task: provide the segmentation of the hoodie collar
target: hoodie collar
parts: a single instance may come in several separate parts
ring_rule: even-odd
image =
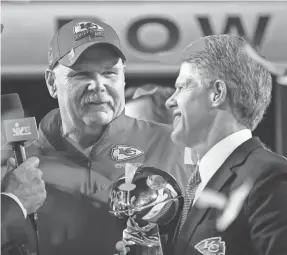
[[[48,113],[42,120],[39,125],[39,142],[42,148],[57,151],[68,151],[71,144],[68,139],[63,136],[61,131],[62,129],[62,121],[59,109],[57,108]],[[103,135],[97,143],[98,144],[104,143],[108,140],[117,140],[121,138],[131,128],[135,121],[133,118],[126,116],[124,110],[120,116],[114,119],[107,127]]]

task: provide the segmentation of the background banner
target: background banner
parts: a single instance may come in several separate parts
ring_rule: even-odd
[[[117,31],[120,37],[123,49],[127,57],[127,73],[164,73],[169,74],[177,71],[180,51],[193,40],[206,35],[215,34],[230,33],[244,36],[249,40],[260,47],[262,53],[270,60],[287,63],[287,52],[286,47],[287,43],[286,22],[287,2],[230,2],[160,1],[87,1],[83,2],[69,1],[23,1],[15,2],[7,1],[2,3],[2,22],[4,26],[4,32],[1,36],[2,42],[2,74],[30,74],[43,73],[47,65],[47,51],[49,42],[52,36],[62,24],[74,18],[85,17],[93,17],[108,23]]]

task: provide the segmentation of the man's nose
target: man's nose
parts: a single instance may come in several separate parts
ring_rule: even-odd
[[[168,99],[167,100],[165,104],[167,108],[167,109],[171,110],[172,108],[176,107],[177,103],[176,104],[175,93]]]
[[[90,79],[88,89],[91,90],[98,92],[102,92],[106,90],[106,79],[99,74],[95,74],[91,80]]]

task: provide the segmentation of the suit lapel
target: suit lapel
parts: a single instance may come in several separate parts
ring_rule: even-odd
[[[206,187],[218,191],[222,190],[223,186],[231,179],[236,177],[236,171],[234,170],[235,166],[242,164],[251,152],[255,149],[263,146],[258,138],[251,138],[236,149],[227,159],[223,164],[216,172],[207,184]],[[181,232],[177,238],[177,241],[174,254],[183,254],[186,249],[191,238],[196,228],[203,219],[206,214],[210,209],[204,209],[200,210],[194,206],[190,211],[187,217],[186,222],[183,227]]]
[[[196,228],[203,218],[208,211],[210,209],[203,209],[201,210],[193,206],[188,215],[185,223],[178,237],[177,244],[177,249],[175,253],[173,254],[184,254],[184,251],[189,242],[189,241],[193,234]],[[231,177],[235,175],[228,167],[224,166],[222,166],[216,173],[212,178],[208,184],[208,187],[214,190],[220,191],[223,186]]]

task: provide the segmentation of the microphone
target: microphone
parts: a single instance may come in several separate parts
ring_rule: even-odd
[[[24,111],[18,94],[14,93],[15,94],[8,94],[1,96],[1,111],[2,119],[4,127],[5,135],[5,143],[3,147],[7,149],[12,147],[17,165],[18,166],[26,160],[25,145],[27,146],[30,143],[38,139],[38,133],[37,128],[36,121],[34,117],[24,118]]]
[[[5,137],[2,131],[2,136],[1,149],[10,149],[12,148],[16,162],[17,166],[18,166],[26,160],[25,146],[27,146],[36,140],[38,140],[38,134],[36,121],[34,117],[24,118],[24,112],[20,98],[16,92],[11,94],[1,95],[1,107],[2,125],[4,128]],[[38,217],[36,213],[28,214],[32,225],[36,233],[37,243],[37,254],[39,254],[38,239],[38,230],[37,223]]]

